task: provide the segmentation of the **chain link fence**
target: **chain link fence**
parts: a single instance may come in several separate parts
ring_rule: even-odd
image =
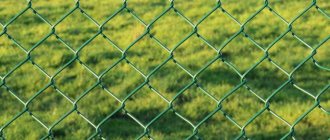
[[[57,138],[57,133],[53,130],[73,114],[79,114],[77,121],[82,121],[94,129],[89,139],[105,138],[104,129],[118,113],[132,123],[138,125],[137,129],[141,131],[136,138],[139,139],[144,138],[155,139],[151,127],[165,117],[169,113],[174,113],[171,117],[181,121],[190,128],[186,139],[198,139],[203,138],[199,129],[217,114],[222,114],[233,128],[240,130],[234,139],[248,139],[247,127],[267,112],[277,121],[289,128],[280,138],[295,138],[295,129],[312,111],[319,110],[328,117],[330,113],[322,104],[330,85],[328,79],[317,81],[325,84],[317,86],[318,90],[313,92],[298,85],[295,76],[309,62],[318,69],[323,70],[316,76],[329,78],[324,74],[330,71],[330,67],[318,60],[315,56],[325,50],[329,50],[329,45],[326,44],[330,37],[329,30],[325,30],[325,37],[313,43],[304,39],[295,32],[295,23],[310,11],[317,10],[317,15],[325,17],[325,22],[329,23],[329,14],[320,6],[318,0],[311,0],[291,21],[284,17],[272,7],[272,3],[267,0],[254,12],[245,20],[239,20],[235,11],[228,10],[221,0],[211,2],[213,8],[194,20],[179,9],[176,0],[166,1],[165,9],[152,17],[148,22],[131,8],[129,0],[119,1],[119,7],[114,10],[109,8],[113,13],[101,22],[88,12],[82,5],[85,1],[78,0],[70,5],[70,10],[63,13],[59,19],[52,19],[35,9],[34,0],[27,0],[25,7],[8,20],[0,22],[0,36],[8,40],[18,49],[7,53],[23,52],[18,56],[9,58],[7,62],[2,56],[0,67],[13,60],[20,59],[11,67],[1,69],[0,84],[2,96],[7,95],[14,97],[14,100],[8,100],[4,96],[0,106],[5,106],[6,102],[23,105],[23,110],[14,112],[13,116],[1,119],[4,123],[0,123],[0,137],[5,140],[7,136],[6,130],[21,118],[28,114],[29,120],[37,123],[38,129],[41,128],[46,131],[41,139],[48,139]],[[290,121],[284,118],[281,113],[277,113],[273,100],[278,96],[283,97],[277,100],[289,98],[289,95],[279,95],[288,85],[306,100],[313,100],[305,111],[298,113],[298,117]],[[206,37],[200,33],[201,25],[216,12],[224,14],[229,22],[239,27],[217,46]],[[274,60],[270,51],[287,36],[291,36],[291,40],[297,41],[309,50],[304,57],[297,62],[292,68],[288,69],[284,63],[278,63]],[[258,15],[265,11],[269,12],[285,25],[284,31],[274,38],[265,35],[260,36],[270,40],[266,43],[254,38],[249,32],[248,26],[253,22]],[[223,77],[206,72],[216,63],[221,63],[233,76],[226,75],[238,81],[230,90],[226,91],[219,97],[210,91],[200,78],[203,74],[210,79],[219,79]],[[83,111],[84,107],[78,104],[91,95],[93,90],[98,90],[96,97],[104,91],[112,99],[106,100],[108,106],[114,106],[112,112],[105,113],[102,118],[97,121],[93,120],[93,116],[86,116]],[[263,97],[253,87],[253,77],[258,74],[253,71],[265,63],[286,77],[281,81],[270,78],[260,82],[269,82],[280,85]],[[111,37],[118,32],[107,32],[108,26],[116,17],[123,13],[135,19],[126,22],[138,22],[136,27],[128,30],[139,28],[140,34],[136,34],[132,39],[128,36],[120,36],[132,42],[115,42]],[[170,31],[163,33],[169,36],[175,36],[173,40],[168,40],[164,43],[165,38],[158,38],[154,30],[159,22],[169,13],[173,13],[176,18],[189,24],[183,25],[170,25],[179,28],[186,26],[188,34],[183,34],[181,38]],[[237,96],[239,103],[249,99],[244,96],[255,97],[256,102],[260,102],[259,107],[245,120],[240,120],[231,114],[231,110],[234,106],[225,107],[227,102],[231,102],[233,96]],[[60,25],[73,15],[77,14],[84,17],[84,21],[88,20],[90,25],[70,24],[71,19],[66,26],[84,28],[88,28],[87,32],[72,31],[73,34],[88,34],[89,36],[79,43],[73,43],[76,39],[62,37]],[[34,40],[35,43],[22,43],[17,35],[24,32],[25,26],[19,32],[11,32],[11,29],[20,27],[12,25],[19,21],[25,24],[38,22],[46,25],[46,36],[24,36],[25,40]],[[119,58],[112,61],[96,65],[99,53],[95,57],[95,61],[89,62],[82,57],[93,55],[88,46],[95,40],[101,40],[108,43],[107,47],[112,48],[113,53],[106,50],[99,50],[106,56]],[[259,56],[251,62],[243,55],[226,52],[236,50],[234,46],[228,46],[238,38],[242,38],[248,42],[255,52],[261,52]],[[184,100],[193,100],[194,96],[186,95],[197,92],[208,100],[208,102],[195,101],[197,108],[188,108],[189,113],[197,111],[206,106],[212,109],[207,112],[195,112],[203,117],[196,119],[187,116],[179,110],[185,107]],[[204,44],[210,51],[204,55],[186,54],[180,54],[180,49],[184,48],[184,43],[193,38]],[[40,117],[35,114],[42,114],[50,110],[46,104],[62,104],[60,109],[68,108],[54,120],[50,121],[46,119],[55,113]],[[152,41],[159,50],[166,53],[151,52],[152,56],[143,55],[149,48],[136,48],[135,46],[144,40]],[[80,89],[70,89],[73,94],[67,92],[70,87],[70,78],[87,77],[94,80],[82,81]],[[164,91],[159,90],[165,82],[171,83],[180,89],[170,96],[165,95]],[[60,60],[62,64],[51,70],[44,67],[43,62],[57,63],[50,56],[58,55],[66,58]],[[117,89],[125,90],[125,94],[119,95],[116,89],[112,90],[112,86],[119,83],[125,84],[132,81],[136,82],[135,86],[128,87],[122,86]],[[175,75],[171,77],[173,81],[163,81],[165,76],[174,73],[180,73],[186,75],[187,82],[177,80]],[[113,70],[124,65],[129,69],[111,78],[112,83],[106,83]],[[204,61],[200,67],[194,67],[194,64],[183,64],[181,60],[188,59],[203,61],[201,57],[210,58]],[[154,76],[165,68],[170,62],[176,70],[169,69],[159,77]],[[133,113],[135,108],[129,110],[129,106],[141,106],[145,112],[140,114]],[[238,64],[245,63],[251,64],[244,69],[232,61],[231,57],[239,57]],[[154,113],[153,108],[160,102],[164,102],[164,107],[160,112]],[[31,20],[18,20],[29,12],[35,17]],[[54,53],[49,53],[57,49],[49,47],[56,43],[67,51],[58,50]],[[157,101],[134,102],[135,98],[148,98]],[[98,101],[88,101],[87,106],[98,106]],[[30,81],[29,76],[38,78],[40,74],[42,78],[37,82]],[[23,96],[28,89],[34,89],[30,95]],[[148,61],[157,57],[163,57],[154,63]],[[119,122],[114,129],[125,127],[130,130],[129,126],[121,126]],[[18,86],[25,80],[29,87]],[[276,75],[271,71],[262,71],[267,75]],[[243,110],[250,110],[250,106],[240,106]],[[247,95],[241,94],[240,90],[247,90]],[[137,55],[135,62],[131,60],[132,55]],[[152,83],[156,80],[161,81],[157,86]],[[39,28],[31,29],[35,32],[41,32]],[[42,59],[34,56],[42,55],[47,54]],[[69,78],[59,78],[69,73]],[[4,48],[7,44],[3,42],[0,47]],[[40,53],[36,52],[41,48],[45,49]],[[289,57],[290,55],[281,55],[278,57]],[[49,94],[57,94],[50,97],[45,97]],[[99,46],[92,46],[96,51]],[[277,26],[270,23],[266,26]],[[120,25],[118,28],[129,28]],[[81,69],[70,69],[77,66]],[[13,80],[16,74],[21,75]],[[142,95],[147,92],[153,95]],[[312,69],[310,75],[316,73]],[[139,49],[135,53],[132,49]],[[38,84],[42,81],[47,84]],[[23,69],[29,64],[33,65]],[[38,105],[39,100],[44,100]],[[304,82],[309,83],[308,78]],[[151,104],[147,107],[143,104]],[[30,133],[34,133],[33,127]],[[113,27],[117,28],[116,22]],[[146,64],[151,66],[142,67]],[[79,17],[74,19],[80,21]],[[128,71],[135,73],[131,75]],[[215,83],[219,85],[226,83]],[[86,110],[93,110],[93,107]],[[68,87],[63,87],[63,83]],[[37,111],[33,108],[37,106]],[[190,91],[193,88],[197,90]],[[84,72],[76,72],[80,70]],[[64,127],[62,131],[66,131]]]

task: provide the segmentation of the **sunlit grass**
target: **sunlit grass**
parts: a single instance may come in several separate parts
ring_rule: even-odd
[[[173,109],[196,125],[217,108],[217,102],[212,99],[220,100],[242,82],[239,75],[230,67],[225,62],[230,62],[242,75],[263,58],[264,54],[261,48],[268,48],[271,43],[288,29],[288,25],[267,8],[246,25],[244,30],[260,47],[255,44],[241,33],[224,47],[225,42],[240,30],[240,25],[219,8],[198,26],[199,36],[195,34],[177,47],[180,42],[194,31],[194,27],[180,16],[172,9],[153,24],[150,29],[153,38],[146,36],[136,43],[131,44],[147,30],[144,24],[148,24],[170,6],[170,2],[163,0],[127,0],[127,7],[139,17],[140,21],[125,9],[104,25],[103,35],[99,35],[79,52],[77,59],[74,52],[99,31],[99,27],[87,17],[77,10],[56,26],[55,32],[58,36],[53,35],[45,40],[27,56],[27,52],[52,31],[50,26],[29,10],[7,27],[7,34],[0,36],[0,77],[6,76],[6,86],[0,86],[0,129],[23,110],[24,106],[15,96],[26,102],[33,96],[41,93],[27,105],[30,112],[49,127],[59,121],[60,117],[76,107],[67,98],[74,102],[100,80],[92,74],[103,75],[100,79],[103,87],[97,86],[77,102],[77,109],[85,118],[74,112],[53,128],[54,138],[65,139],[86,139],[97,131],[85,119],[96,125],[112,113],[116,113],[101,125],[101,136],[108,139],[133,139],[144,133],[144,128],[124,112],[126,111],[145,125],[170,106],[167,101],[171,101],[183,89],[194,80],[191,76],[176,64],[177,63],[193,74],[197,73],[209,62],[218,56],[217,49],[222,48],[223,61],[219,59],[196,77],[198,86],[192,85],[173,101]],[[294,23],[292,30],[296,36],[289,33],[269,49],[269,58],[289,73],[313,52],[296,37],[298,37],[314,48],[330,35],[330,19],[314,7]],[[251,117],[264,108],[265,104],[243,86],[222,102],[222,108],[199,127],[198,136],[204,139],[233,139],[241,134],[241,130],[235,124],[225,117],[223,113],[242,126],[248,122]],[[289,84],[270,99],[270,109],[291,124],[312,107],[316,100]],[[285,82],[289,80],[288,76],[266,59],[246,75],[247,85],[264,101]],[[246,136],[252,139],[279,139],[290,131],[290,127],[283,121],[266,110],[245,128]],[[193,134],[193,127],[169,110],[154,123],[150,124],[150,137],[157,139],[184,139]],[[293,82],[316,97],[330,83],[330,72],[315,66],[310,59],[292,74]],[[316,107],[309,115],[298,123],[295,132],[298,139],[330,139],[330,115]],[[26,112],[3,130],[4,136],[9,139],[38,139],[49,134],[47,130]],[[32,7],[46,20],[53,24],[76,6],[73,0],[33,0]],[[94,19],[97,24],[101,24],[123,6],[121,1],[103,0],[80,0],[80,7]],[[194,24],[217,5],[216,0],[176,0],[173,6]],[[245,22],[249,17],[265,4],[262,0],[241,1],[237,0],[223,0],[222,7],[241,23]],[[269,0],[269,6],[289,22],[312,2],[296,0],[291,1]],[[28,5],[25,1],[0,0],[0,24],[5,25],[17,14]],[[132,96],[128,96],[146,80],[135,68],[139,69],[146,76],[162,63],[170,57],[170,50],[176,47],[173,53],[176,63],[171,60],[150,76],[149,83],[152,88],[145,85]],[[317,51],[315,58],[322,66],[330,68],[329,45],[328,40]],[[320,105],[330,112],[330,88],[319,97]],[[46,75],[53,78],[57,91],[49,87],[44,91],[40,91],[51,81]],[[330,3],[321,1],[319,7],[329,12]],[[121,107],[123,99],[125,101],[125,110],[114,112]],[[32,58],[16,69],[14,68],[29,57]],[[122,59],[123,51],[130,47],[125,54],[126,61]],[[76,59],[72,64],[66,66],[72,59]],[[105,73],[102,73],[115,64],[113,68]],[[67,68],[57,74],[63,67]],[[205,91],[211,94],[206,96]],[[40,71],[37,66],[44,70]],[[198,37],[203,37],[204,41]]]

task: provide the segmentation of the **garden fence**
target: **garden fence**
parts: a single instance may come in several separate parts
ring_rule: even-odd
[[[329,20],[330,16],[323,9],[319,7],[317,0],[312,0],[304,10],[289,21],[284,18],[276,11],[272,7],[268,0],[264,0],[264,5],[257,11],[251,15],[246,21],[242,22],[238,21],[235,17],[222,6],[222,2],[219,0],[215,3],[214,8],[199,19],[197,23],[194,23],[176,8],[176,4],[175,0],[171,0],[166,9],[153,19],[151,22],[147,23],[140,18],[134,11],[130,9],[129,1],[125,0],[122,2],[122,6],[118,9],[102,23],[99,22],[89,15],[80,5],[81,1],[77,0],[70,10],[54,23],[50,22],[34,9],[34,4],[33,0],[29,0],[25,9],[19,12],[6,23],[1,23],[2,29],[0,36],[5,36],[17,45],[21,50],[25,52],[25,59],[19,63],[8,72],[4,76],[0,77],[0,87],[6,89],[11,95],[17,99],[17,104],[22,104],[25,106],[23,110],[0,127],[0,137],[6,139],[6,134],[4,130],[23,115],[27,113],[49,133],[43,137],[44,139],[57,137],[53,133],[53,128],[62,122],[68,116],[73,113],[77,113],[87,122],[95,128],[95,133],[89,138],[101,138],[101,126],[112,117],[116,113],[124,110],[127,115],[138,124],[144,132],[136,139],[145,138],[153,138],[150,134],[149,127],[160,119],[167,112],[172,112],[192,127],[191,135],[187,139],[199,137],[199,127],[209,119],[216,113],[221,113],[235,126],[242,131],[236,138],[246,138],[245,128],[264,112],[269,112],[281,121],[290,127],[290,129],[283,138],[295,137],[295,126],[312,111],[316,109],[321,109],[324,113],[329,115],[330,111],[322,107],[320,103],[321,95],[325,93],[329,88],[330,84],[326,86],[315,95],[303,89],[296,85],[293,76],[298,69],[306,62],[312,60],[315,66],[330,72],[330,68],[320,64],[314,57],[318,52],[318,49],[328,41],[330,37],[329,35],[316,45],[312,46],[305,42],[295,34],[293,24],[307,12],[314,7]],[[156,94],[162,97],[162,93],[159,93],[149,82],[153,75],[167,63],[173,61],[178,67],[186,72],[191,78],[191,82],[182,89],[171,99],[161,98],[168,103],[167,109],[160,113],[148,123],[143,123],[132,114],[125,109],[125,104],[129,98],[136,94],[141,88],[147,86]],[[272,103],[270,101],[282,88],[290,84],[303,93],[315,99],[314,104],[293,123],[289,123],[283,118],[271,110]],[[198,84],[198,76],[208,69],[210,65],[218,61],[222,61],[240,76],[241,83],[227,93],[219,100],[214,98],[212,94],[204,90],[202,86]],[[204,94],[210,97],[217,102],[217,107],[209,114],[196,124],[176,111],[174,108],[173,102],[179,98],[181,94],[192,86],[196,86],[202,90]],[[18,69],[25,63],[31,63],[46,76],[49,78],[50,82],[44,87],[37,92],[25,102],[7,85],[6,80]],[[249,73],[263,61],[268,61],[287,76],[287,80],[266,99],[259,98],[247,84],[249,81],[245,78]],[[48,88],[53,88],[62,96],[72,104],[72,109],[51,125],[44,124],[29,108],[31,103]],[[80,58],[80,52],[99,35],[106,40],[113,44],[116,49],[121,52],[121,58],[115,63],[99,74],[90,69]],[[12,35],[8,33],[8,27],[27,11],[32,11],[34,15],[41,19],[45,23],[49,25],[49,31],[48,35],[42,38],[32,48],[27,49],[18,42]],[[76,105],[81,99],[87,95],[96,87],[101,87],[122,105],[106,117],[100,123],[95,124],[87,118],[79,113],[80,108]],[[49,74],[32,59],[31,54],[51,36],[55,36],[57,40],[66,45],[75,57],[56,71],[53,75]],[[218,54],[215,57],[195,73],[191,72],[177,62],[174,53],[180,45],[193,36],[197,36],[202,42],[204,42]],[[118,98],[109,91],[104,88],[102,78],[121,62],[125,62],[129,65],[143,77],[145,81],[132,91],[122,100]],[[98,27],[98,32],[76,49],[66,43],[57,33],[57,26],[75,11],[79,11],[81,15],[85,16],[94,24]],[[111,42],[111,39],[103,32],[105,24],[109,22],[121,12],[126,12],[133,16],[135,20],[142,24],[145,28],[143,34],[139,36],[124,49],[122,49]],[[254,17],[264,10],[269,10],[287,25],[286,31],[276,38],[267,46],[262,46],[255,41],[245,30],[245,26],[255,18]],[[145,74],[131,62],[127,56],[127,51],[135,44],[145,37],[147,37],[157,42],[168,54],[167,58],[149,73]],[[310,54],[291,71],[284,70],[281,66],[272,61],[272,57],[269,54],[269,50],[287,34],[292,34],[296,40],[307,46],[310,50]],[[256,96],[264,103],[264,107],[253,115],[249,120],[242,125],[238,124],[234,118],[226,114],[222,107],[222,103],[230,96],[235,94],[237,90],[242,87],[248,89],[252,95]],[[86,90],[75,99],[69,98],[58,88],[55,77],[68,68],[71,64],[77,62],[95,76],[97,82]],[[199,34],[199,25],[205,21],[211,14],[219,9],[226,15],[241,28],[218,48],[210,44],[203,36]],[[251,67],[243,73],[224,57],[222,50],[232,41],[241,34],[256,46],[255,47],[263,52],[263,57]],[[183,19],[191,25],[191,30],[190,34],[183,38],[171,49],[166,46],[155,36],[151,32],[155,23],[170,11],[174,11],[179,17]],[[274,26],[270,24],[267,26]]]

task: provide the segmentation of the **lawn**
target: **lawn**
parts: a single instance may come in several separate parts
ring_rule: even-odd
[[[221,4],[214,0],[176,0],[172,3],[168,0],[92,0],[82,0],[78,3],[73,0],[32,0],[31,5],[25,0],[0,0],[0,139],[38,139],[42,138],[71,139],[103,138],[108,139],[188,139],[275,139],[286,138],[326,140],[330,137],[330,2],[326,0],[316,0],[316,4],[309,0],[269,0],[267,4],[262,0],[221,0]]]

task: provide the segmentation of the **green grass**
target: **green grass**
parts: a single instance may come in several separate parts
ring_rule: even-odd
[[[56,89],[52,86],[44,89],[51,81],[36,65],[52,76],[76,56],[66,45],[76,50],[98,32],[98,27],[78,10],[74,12],[57,25],[55,33],[63,40],[59,40],[54,34],[31,52],[29,60],[16,69],[16,66],[28,58],[27,52],[51,31],[51,27],[29,10],[7,26],[7,32],[17,43],[5,35],[0,36],[0,77],[6,76],[5,85],[0,87],[0,128],[25,109],[23,102],[28,102],[35,93],[41,92],[27,107],[32,114],[48,127],[75,107],[68,99],[75,100],[99,81],[88,69],[99,75],[112,65],[117,64],[100,79],[103,87],[98,86],[77,102],[77,109],[52,128],[54,137],[58,139],[86,139],[97,131],[91,124],[97,125],[110,114],[115,113],[100,126],[102,138],[111,139],[134,139],[144,133],[144,129],[129,116],[133,116],[145,125],[170,106],[165,100],[171,100],[194,79],[171,59],[149,78],[152,91],[146,84],[125,102],[125,109],[119,110],[121,103],[108,93],[110,92],[121,101],[144,82],[145,78],[130,65],[132,64],[146,76],[169,57],[169,52],[148,36],[144,37],[125,52],[129,63],[124,60],[117,63],[122,57],[120,50],[124,50],[145,31],[145,26],[126,11],[121,12],[105,24],[103,32],[112,42],[99,35],[79,52],[79,59],[87,68],[76,60],[53,78]],[[206,95],[197,85],[191,86],[173,101],[173,108],[149,126],[151,137],[157,139],[184,139],[193,134],[193,127],[175,114],[173,110],[196,125],[217,108],[217,102],[241,83],[240,77],[234,70],[219,59],[197,76],[197,83],[215,98]],[[240,30],[240,26],[219,8],[198,26],[198,32],[214,49],[210,47],[195,34],[180,45],[173,53],[174,59],[193,75],[218,55],[215,49],[220,49],[227,40]],[[199,127],[197,136],[203,139],[234,139],[242,131],[222,113],[224,112],[242,126],[266,105],[246,88],[242,86],[222,102],[222,108]],[[288,83],[270,101],[270,109],[291,124],[313,106],[315,99]],[[295,126],[295,138],[300,139],[330,139],[330,89],[320,96],[320,103],[326,112],[317,107],[312,111]],[[265,100],[289,78],[286,74],[266,59],[246,75],[246,85],[260,97]],[[193,31],[193,27],[172,9],[153,24],[149,32],[170,50]],[[292,31],[313,48],[330,35],[330,19],[313,7],[292,24]],[[267,9],[265,9],[245,25],[244,31],[263,48],[267,48],[275,39],[287,30],[287,25],[277,16]],[[260,61],[265,53],[241,33],[221,51],[225,62],[229,62],[242,74]],[[311,54],[311,50],[289,32],[269,50],[270,59],[289,73]],[[290,127],[267,110],[245,127],[245,136],[251,139],[279,139],[290,131]],[[300,67],[292,76],[295,84],[315,96],[323,89],[330,86],[330,71],[319,68],[310,59]],[[37,139],[48,135],[48,131],[26,111],[3,130],[4,137],[8,139]],[[44,18],[53,24],[76,5],[73,0],[33,0],[32,7]],[[148,24],[171,4],[168,0],[128,0],[127,5],[138,17]],[[82,0],[79,5],[89,15],[99,23],[103,22],[122,6],[122,1],[102,0]],[[175,7],[195,24],[216,5],[216,0],[175,0]],[[222,7],[240,22],[244,22],[265,3],[261,0],[240,1],[236,0],[222,0]],[[309,5],[311,1],[290,0],[292,1],[270,0],[269,5],[289,22]],[[25,1],[0,0],[0,22],[3,26],[28,5]],[[328,40],[317,51],[315,58],[323,67],[330,68],[330,45]],[[329,15],[330,11],[330,3],[325,0],[318,0],[317,5]],[[163,97],[159,96],[153,90],[157,90]]]

